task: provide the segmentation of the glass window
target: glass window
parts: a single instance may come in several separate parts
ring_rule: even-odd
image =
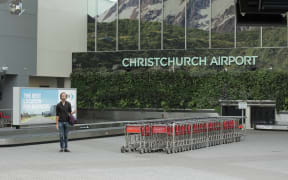
[[[138,48],[138,42],[139,36],[138,38],[139,26],[139,1],[137,0],[131,1],[123,0],[119,0],[119,23],[118,27],[119,29],[118,34],[119,32],[119,50],[137,50]]]
[[[233,48],[234,46],[234,42],[235,22],[235,9],[234,0],[212,0],[212,7],[211,5],[212,11],[212,41],[212,47],[215,48]]]
[[[208,48],[209,46],[209,32],[210,12],[210,0],[187,0],[187,48],[191,49],[192,48]]]
[[[161,25],[162,19],[162,0],[141,0],[141,49],[161,49],[161,29],[162,23]]]
[[[262,34],[263,42],[263,47],[282,47],[287,46],[287,27],[264,27],[262,28],[263,36]]]
[[[88,0],[88,5],[87,24],[88,24],[87,31],[87,51],[95,51],[95,26],[96,8],[96,0]]]
[[[164,49],[184,49],[185,47],[185,0],[164,0]]]
[[[111,51],[116,49],[116,28],[117,8],[117,1],[102,0],[98,0],[98,9],[97,30],[97,51]]]
[[[237,47],[260,47],[261,42],[260,35],[261,28],[259,27],[240,26],[239,26],[237,28],[237,39],[236,37],[237,43]]]

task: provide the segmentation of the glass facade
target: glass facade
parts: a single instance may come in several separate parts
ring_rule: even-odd
[[[96,5],[96,0],[88,0],[87,19],[87,51],[95,51],[95,47],[96,29],[95,24],[96,26],[96,16],[97,12]]]
[[[119,27],[118,31],[119,35],[119,50],[137,50],[138,48],[139,32],[138,27],[139,29],[139,0],[132,0],[134,1],[128,0],[120,0],[118,1],[119,5],[118,9],[119,15]]]
[[[264,27],[262,28],[263,34],[263,47],[287,47],[287,28],[285,27]]]
[[[141,49],[147,50],[152,49],[161,49],[161,42],[162,22],[162,0],[141,0],[141,17],[140,22],[141,20],[141,27],[140,25],[141,31],[140,30],[141,37]],[[156,8],[151,8],[151,7],[155,7]]]
[[[235,9],[234,0],[88,0],[87,18],[88,22],[87,51],[107,51],[130,50],[152,50],[175,49],[202,49],[208,48],[213,49],[224,48],[271,47],[288,47],[287,27],[264,27],[242,26],[236,26]]]
[[[164,49],[184,49],[185,47],[185,0],[164,0],[164,30],[163,35],[164,39]]]
[[[261,28],[259,27],[241,26],[242,27],[237,27],[236,39],[237,47],[260,47],[261,45]]]
[[[211,8],[212,14],[211,21],[212,21],[211,25],[212,37],[212,47],[215,48],[233,48],[235,44],[235,11],[234,0],[212,0]]]
[[[97,26],[97,51],[111,51],[116,50],[116,24],[117,14],[116,10],[117,6],[117,2],[111,2],[100,0],[98,0],[98,7],[97,13],[98,11]]]
[[[209,46],[209,35],[210,25],[209,27],[210,21],[210,11],[211,13],[210,6],[210,0],[188,0],[187,3],[187,16],[186,20],[187,24],[187,47],[188,49],[199,48],[208,48]]]

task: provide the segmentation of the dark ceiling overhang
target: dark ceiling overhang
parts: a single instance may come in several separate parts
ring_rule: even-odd
[[[235,0],[236,6],[236,12],[237,24],[240,25],[253,25],[257,26],[274,25],[283,25],[283,26],[287,25],[287,17],[286,15],[288,11],[288,0]]]

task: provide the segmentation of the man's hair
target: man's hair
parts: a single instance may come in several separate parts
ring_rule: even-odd
[[[66,92],[61,92],[60,95],[60,99],[61,99],[63,94],[65,94],[67,99],[67,95]]]

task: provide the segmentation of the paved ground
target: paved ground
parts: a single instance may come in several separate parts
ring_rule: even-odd
[[[169,155],[162,153],[154,153],[141,155],[137,153],[132,153],[120,154],[120,147],[124,142],[123,137],[116,137],[76,141],[70,142],[71,153],[58,153],[58,143],[16,147],[4,148],[0,148],[0,179],[7,180],[13,179],[22,180],[90,180],[122,179],[129,180],[157,180],[161,179],[170,180],[190,179],[209,180],[229,180],[248,179],[275,180],[288,179],[288,132],[253,131],[249,133],[244,142],[218,146],[192,151]]]

